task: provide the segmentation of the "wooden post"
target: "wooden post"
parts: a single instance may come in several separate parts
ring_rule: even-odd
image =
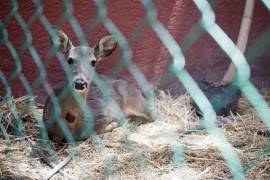
[[[246,47],[250,31],[250,29],[252,21],[254,8],[255,4],[255,0],[246,0],[244,12],[242,18],[242,20],[238,37],[237,42],[237,46],[244,54]],[[232,63],[231,63],[222,80],[221,84],[225,85],[232,82],[236,71],[236,68],[234,64]]]

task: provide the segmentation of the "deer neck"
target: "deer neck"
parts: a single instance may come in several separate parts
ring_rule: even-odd
[[[61,101],[61,105],[62,111],[61,113],[63,118],[67,120],[67,121],[71,123],[75,121],[82,113],[82,111],[81,107],[79,103],[75,98],[73,95],[75,93],[75,94],[79,92],[75,92],[72,89],[70,92],[69,92],[65,95],[64,96]],[[79,94],[84,102],[86,103],[86,101],[88,94],[88,90],[81,92]],[[71,92],[72,90],[73,92]]]

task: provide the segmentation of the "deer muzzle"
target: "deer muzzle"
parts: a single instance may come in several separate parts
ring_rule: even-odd
[[[81,79],[76,79],[74,82],[74,89],[77,91],[82,92],[86,90],[88,86],[88,84],[85,80]]]

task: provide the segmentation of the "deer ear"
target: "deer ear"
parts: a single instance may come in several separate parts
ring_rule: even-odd
[[[73,46],[72,42],[71,41],[64,31],[59,28],[55,26],[53,26],[53,28],[55,31],[56,32],[57,40],[53,41],[51,38],[51,42],[52,44],[56,42],[58,47],[59,47],[59,49],[63,54],[67,56],[69,52],[69,51]]]
[[[109,35],[104,37],[94,46],[94,53],[97,59],[97,60],[101,60],[103,58],[108,56],[116,49],[117,43],[117,42],[113,36]]]

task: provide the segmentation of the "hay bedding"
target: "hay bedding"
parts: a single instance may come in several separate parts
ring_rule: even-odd
[[[192,109],[190,103],[190,97],[186,95],[174,97],[161,92],[156,97],[153,108],[160,118],[160,120],[153,123],[139,125],[129,124],[116,129],[112,132],[100,135],[102,146],[98,146],[89,140],[78,143],[79,153],[62,169],[64,173],[59,173],[53,176],[52,179],[109,179],[115,177],[122,179],[231,179],[228,167],[214,145],[213,139],[204,131],[200,131],[192,133],[187,133],[187,130],[198,126],[199,121]],[[246,175],[246,179],[268,179],[270,172],[270,157],[263,153],[264,146],[269,143],[269,134],[264,125],[258,117],[255,110],[251,108],[247,101],[241,98],[238,107],[238,114],[232,114],[225,119],[227,123],[223,125],[220,129],[226,136],[230,143],[235,146],[235,150],[239,156],[244,166],[248,168]],[[8,142],[0,133],[0,177],[6,179],[39,179],[52,170],[37,154],[33,147],[29,142],[33,143],[37,142],[38,127],[33,118],[33,111],[42,114],[41,108],[33,108],[30,112],[26,106],[28,99],[26,96],[18,99],[13,99],[20,116],[24,122],[26,138],[18,138],[9,131],[9,124],[2,121],[9,133],[9,137],[11,141],[11,147]],[[185,155],[185,165],[178,167],[172,163],[173,152],[170,145],[183,147]],[[59,149],[53,143],[49,143],[55,147],[56,155],[49,156],[51,161],[55,161],[54,157],[58,157],[58,163],[70,154],[71,148],[67,145]],[[1,111],[9,120],[13,119],[6,104],[1,102]],[[269,91],[264,91],[263,93],[268,101],[270,100]],[[224,122],[224,118],[218,116],[218,121]]]

